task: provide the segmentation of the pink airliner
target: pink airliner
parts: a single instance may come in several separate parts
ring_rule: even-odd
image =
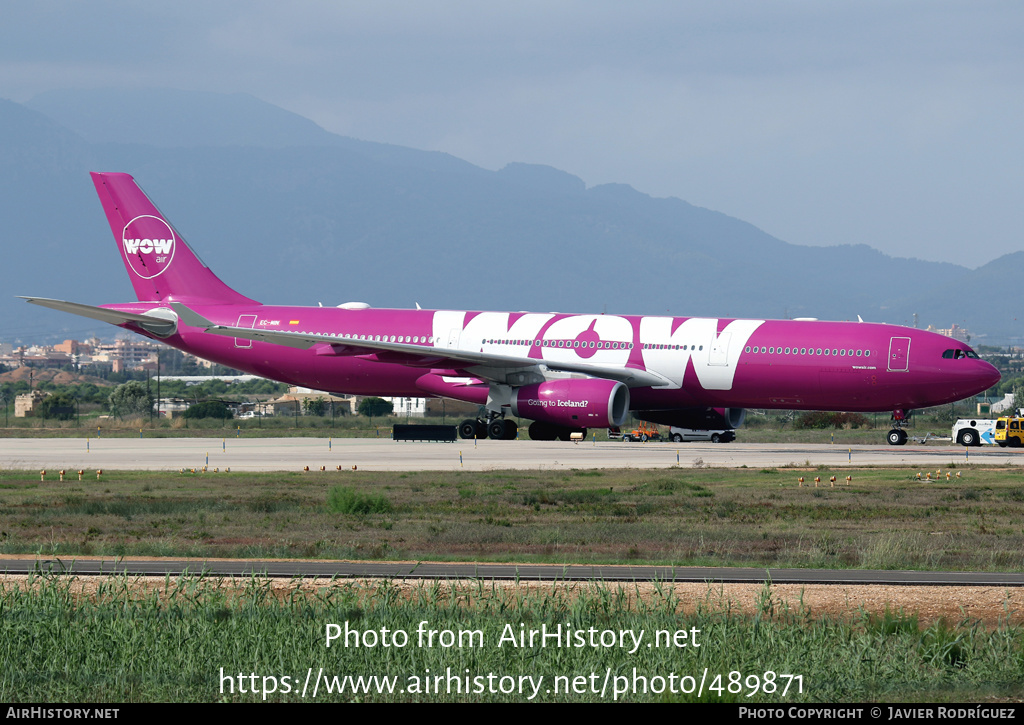
[[[934,333],[886,324],[792,320],[727,319],[583,314],[374,309],[360,302],[330,308],[263,305],[227,287],[199,258],[129,175],[120,173],[92,173],[93,180],[139,302],[95,307],[52,299],[26,298],[32,303],[108,322],[209,360],[275,380],[336,393],[413,397],[445,397],[485,406],[486,415],[459,425],[462,437],[516,438],[517,426],[510,416],[531,419],[530,438],[543,440],[568,439],[574,431],[622,425],[631,411],[642,420],[696,429],[738,428],[748,408],[875,412],[892,412],[894,424],[887,441],[899,446],[908,440],[902,426],[910,410],[953,402],[989,389],[1001,375],[965,344]]]

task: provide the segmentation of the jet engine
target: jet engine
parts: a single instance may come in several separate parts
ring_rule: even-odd
[[[741,427],[745,420],[746,410],[742,408],[685,408],[685,409],[637,411],[636,417],[644,421],[685,428],[700,430],[734,429]]]
[[[629,390],[623,383],[611,380],[591,378],[557,380],[524,386],[514,389],[511,398],[511,408],[514,415],[560,426],[578,428],[620,426],[625,422],[629,409]]]

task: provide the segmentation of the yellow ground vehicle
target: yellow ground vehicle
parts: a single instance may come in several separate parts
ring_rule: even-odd
[[[1001,447],[1020,447],[1024,441],[1024,418],[1009,416],[1011,417],[1001,417],[996,420],[994,438],[997,444]]]

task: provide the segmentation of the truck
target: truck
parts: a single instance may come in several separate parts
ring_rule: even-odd
[[[996,443],[1001,447],[1020,447],[1024,438],[1024,418],[1013,416],[999,417],[995,423],[995,429],[994,438]]]
[[[985,445],[996,445],[995,432],[997,421],[993,419],[958,419],[952,427],[952,440],[959,444],[967,447]]]

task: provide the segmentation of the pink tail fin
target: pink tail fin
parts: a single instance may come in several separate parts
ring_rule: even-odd
[[[95,173],[91,176],[139,301],[177,300],[205,304],[256,303],[227,286],[203,263],[142,190],[130,175],[122,173]]]

